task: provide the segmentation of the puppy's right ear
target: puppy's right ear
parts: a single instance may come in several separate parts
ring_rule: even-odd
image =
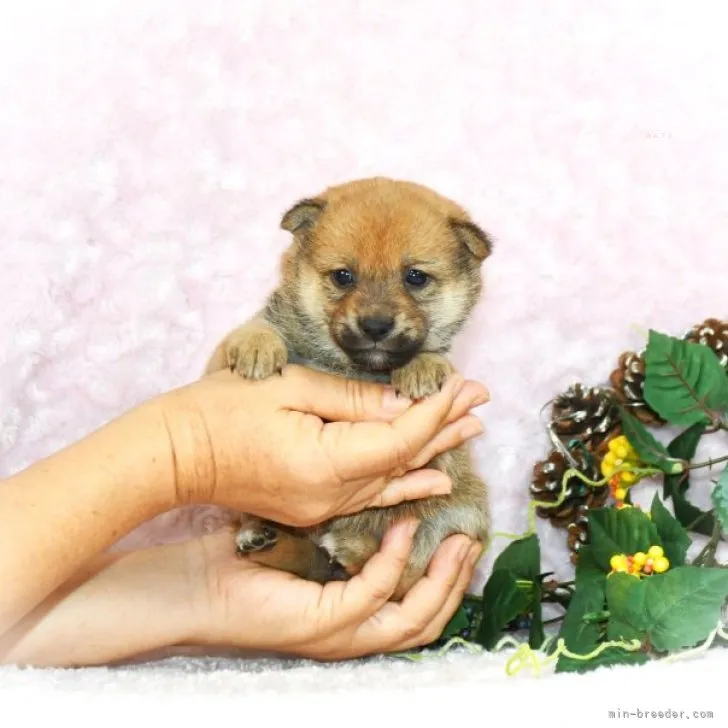
[[[282,229],[286,230],[294,234],[307,231],[311,229],[325,208],[325,201],[318,199],[305,199],[299,201],[283,215],[280,225]]]

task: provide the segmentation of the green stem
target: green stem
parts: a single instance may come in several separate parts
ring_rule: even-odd
[[[708,566],[713,567],[718,564],[715,557],[718,545],[721,540],[721,535],[722,531],[720,522],[717,518],[714,524],[712,535],[702,550],[695,558],[693,562],[693,566]]]
[[[686,470],[692,470],[705,467],[710,467],[716,464],[719,464],[724,462],[728,462],[728,454],[719,458],[713,458],[703,462],[689,464],[686,468]]]

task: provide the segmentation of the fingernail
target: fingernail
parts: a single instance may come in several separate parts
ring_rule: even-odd
[[[482,387],[473,397],[471,407],[474,407],[482,405],[490,401],[490,393],[486,388]]]
[[[385,387],[382,399],[382,411],[386,414],[396,415],[404,413],[411,405],[412,401],[408,398],[397,394],[393,387]]]
[[[484,430],[482,423],[478,420],[469,420],[461,427],[461,436],[466,439],[470,439],[483,434]]]
[[[483,552],[483,545],[476,541],[471,547],[467,555],[468,561],[471,565],[477,563],[481,556]]]

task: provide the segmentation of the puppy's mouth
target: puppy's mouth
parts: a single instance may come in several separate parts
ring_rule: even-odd
[[[404,366],[419,353],[422,342],[401,336],[397,336],[378,342],[373,342],[350,331],[345,331],[335,338],[339,346],[355,367],[364,371],[375,372],[387,372]]]

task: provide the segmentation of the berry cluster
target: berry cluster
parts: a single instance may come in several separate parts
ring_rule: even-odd
[[[626,436],[621,435],[609,440],[608,449],[601,462],[601,471],[603,476],[609,480],[610,491],[616,502],[619,509],[627,496],[628,488],[636,483],[639,478],[632,470],[639,469],[641,465],[638,454],[632,446]]]
[[[639,578],[646,575],[664,573],[670,566],[669,561],[665,556],[662,547],[654,545],[648,549],[647,553],[642,552],[638,552],[632,555],[616,554],[610,559],[610,565],[613,573],[626,573],[635,576]]]

